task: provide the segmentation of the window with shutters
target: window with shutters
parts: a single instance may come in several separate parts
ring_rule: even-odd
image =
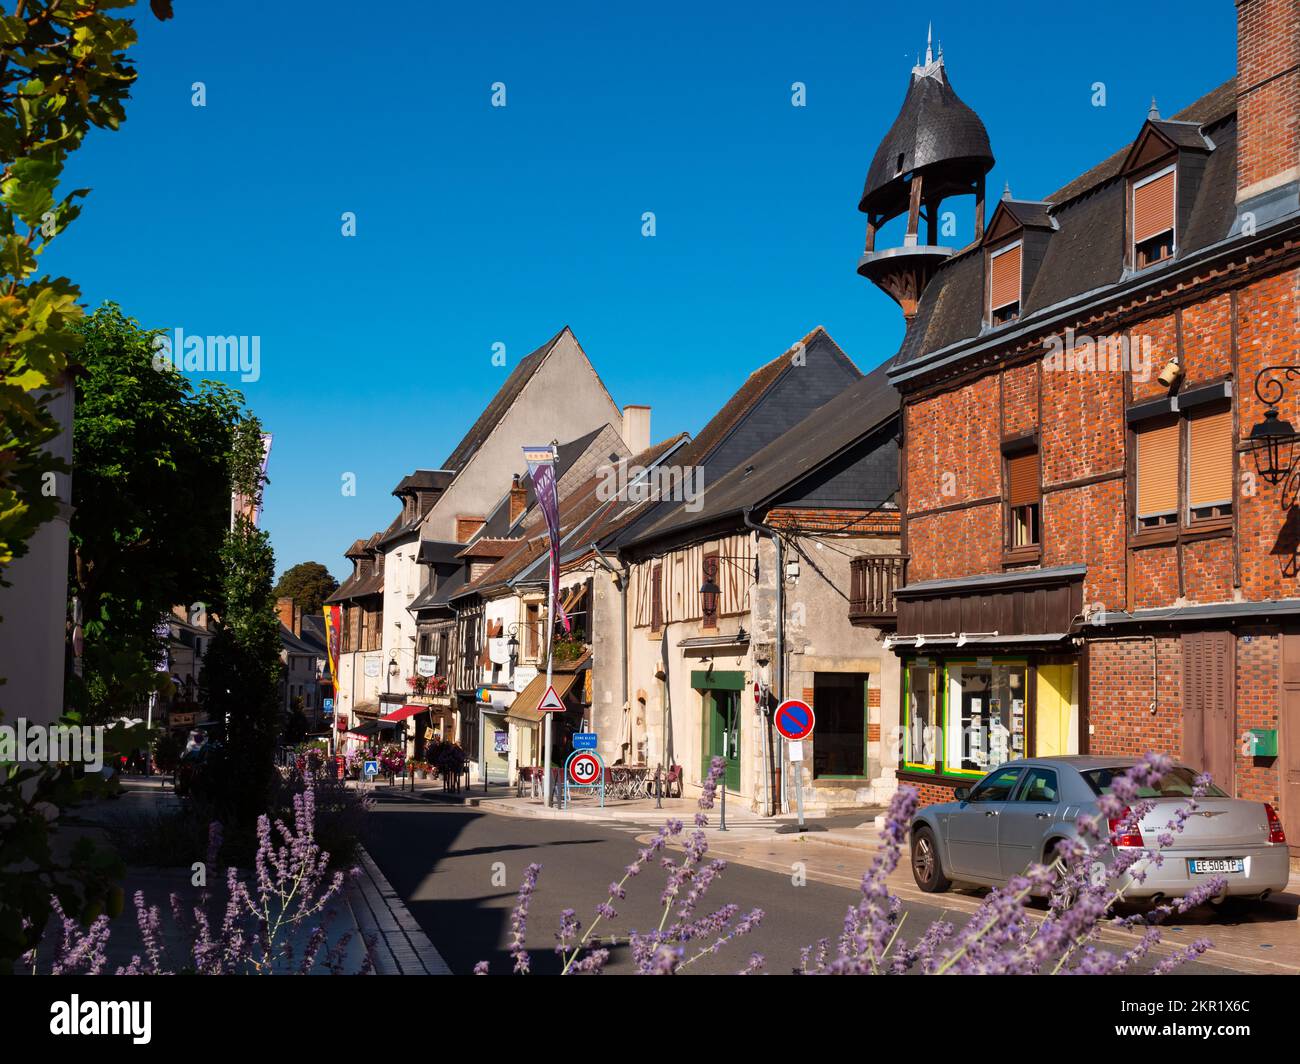
[[[1030,549],[1040,546],[1040,514],[1041,510],[1039,464],[1039,452],[1035,447],[1008,454],[1005,461],[1007,529],[1007,548],[1012,551]]]
[[[1230,516],[1232,511],[1234,472],[1235,467],[1232,434],[1232,415],[1230,407],[1188,418],[1187,511],[1188,524]]]
[[[988,322],[993,325],[999,325],[1016,320],[1020,315],[1022,271],[1022,244],[1018,242],[990,252],[988,260],[989,292]]]
[[[1139,427],[1136,432],[1136,516],[1138,530],[1157,528],[1176,523],[1178,510],[1179,424],[1177,418]]]
[[[1176,173],[1174,166],[1170,167],[1132,183],[1130,198],[1131,207],[1132,263],[1136,268],[1141,269],[1172,257],[1175,250]]]
[[[540,602],[526,604],[525,610],[525,661],[532,663],[539,661],[542,638],[542,607]]]

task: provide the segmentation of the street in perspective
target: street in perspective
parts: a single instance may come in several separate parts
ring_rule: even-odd
[[[1016,976],[1013,1029],[1039,1042],[1139,1043],[1219,1054],[1254,1038],[1285,1046],[1287,978],[1300,975],[1300,0],[1212,0],[977,10],[950,0],[916,11],[821,0],[802,7],[548,4],[202,5],[189,0],[0,0],[0,967],[24,1044],[179,1048],[186,1045],[337,1050],[343,1021],[370,1047],[381,1024],[469,989],[517,987],[521,1004],[571,976],[874,976],[872,1016],[914,1023],[921,977]],[[321,983],[291,979],[253,1037],[226,1012],[262,1003],[247,976],[347,976],[344,1007],[322,1010]],[[992,993],[937,998],[948,1023],[986,1024]],[[1048,976],[1087,976],[1063,999]]]

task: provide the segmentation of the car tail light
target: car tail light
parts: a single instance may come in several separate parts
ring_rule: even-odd
[[[1265,803],[1265,808],[1269,832],[1268,842],[1273,843],[1285,843],[1286,839],[1281,821],[1271,804]]]
[[[1111,844],[1117,847],[1143,847],[1144,843],[1140,831],[1140,827],[1136,830],[1129,830],[1124,827],[1131,816],[1131,810],[1126,808],[1119,816],[1109,818],[1108,822]]]

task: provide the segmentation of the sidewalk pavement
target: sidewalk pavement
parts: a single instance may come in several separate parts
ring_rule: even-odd
[[[710,810],[706,831],[710,854],[752,867],[856,889],[878,849],[883,810],[873,809],[806,821],[809,830],[798,833],[794,815],[763,818],[735,799],[727,804],[726,831],[721,830],[719,807]],[[1215,944],[1205,961],[1242,973],[1300,974],[1300,874],[1294,872],[1286,890],[1262,902],[1236,902],[1223,907],[1204,906],[1163,926],[1165,954],[1205,936]],[[539,798],[517,798],[511,788],[495,788],[488,794],[442,795],[440,786],[421,788],[418,780],[416,791],[404,794],[409,800],[460,802],[494,814],[526,818],[604,823],[646,840],[669,818],[681,819],[689,832],[697,807],[695,799],[664,799],[660,810],[653,800],[608,800],[603,808],[588,798],[568,810],[545,807]],[[916,887],[905,854],[889,880],[892,891],[905,902],[939,904],[957,914],[975,912],[987,891],[957,888],[941,895],[925,894]],[[1106,931],[1103,935],[1117,946],[1133,944],[1133,935]],[[375,796],[390,797],[381,786]]]
[[[348,882],[341,905],[335,907],[321,957],[346,934],[352,934],[343,952],[344,971],[359,972],[368,947],[375,974],[450,974],[450,970],[367,852],[362,847],[359,857],[360,875]],[[173,892],[188,901],[197,894],[190,869],[129,865],[123,885],[128,904],[121,916],[113,921],[106,972],[129,963],[133,954],[143,953],[132,900],[136,891],[142,891],[147,906],[157,906],[163,914],[162,933],[168,955],[174,963],[185,956],[190,942],[171,917],[169,899]],[[103,800],[79,811],[75,824],[67,828],[65,845],[77,836],[90,835],[102,843],[112,830],[127,830],[178,809],[180,802],[165,778],[125,777],[121,798]],[[301,947],[310,938],[311,928],[303,928],[295,945]],[[209,882],[215,893],[224,896],[221,884]],[[324,974],[320,962],[313,974]],[[43,949],[52,949],[52,938]]]

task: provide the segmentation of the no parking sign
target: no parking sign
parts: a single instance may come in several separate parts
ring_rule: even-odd
[[[792,742],[797,742],[808,737],[814,729],[815,718],[812,708],[805,702],[795,699],[787,699],[778,706],[775,715],[775,725],[778,731],[783,737]]]
[[[802,700],[788,699],[780,703],[774,715],[774,724],[778,732],[787,740],[789,760],[797,766],[794,772],[795,788],[798,816],[798,831],[805,829],[802,794],[803,773],[801,764],[804,760],[803,741],[811,735],[814,729],[815,717],[812,707]]]

